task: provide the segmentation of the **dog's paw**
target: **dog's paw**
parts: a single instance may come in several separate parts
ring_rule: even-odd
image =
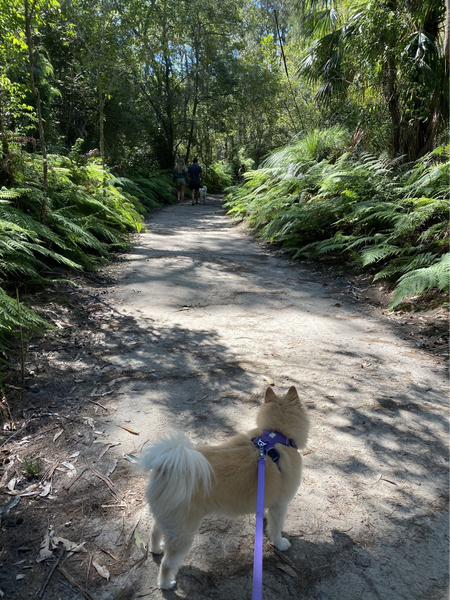
[[[172,577],[173,578],[169,578],[169,580],[160,580],[159,578],[157,583],[159,588],[165,590],[170,590],[174,588],[176,584],[176,580]]]
[[[277,549],[281,551],[285,551],[289,549],[291,547],[291,543],[285,538],[281,538],[275,545]]]

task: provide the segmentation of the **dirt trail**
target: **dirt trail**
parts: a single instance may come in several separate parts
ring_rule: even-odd
[[[110,301],[110,309],[89,348],[81,342],[78,371],[71,370],[80,394],[98,403],[74,409],[79,417],[63,425],[65,440],[53,441],[60,460],[72,462],[78,472],[90,465],[109,478],[120,492],[116,497],[91,470],[77,480],[66,470],[54,484],[60,490],[53,504],[45,503],[27,555],[35,578],[0,586],[7,598],[24,598],[42,587],[53,563],[34,563],[34,552],[43,538],[42,523],[53,524],[55,534],[86,544],[87,553],[66,559],[65,566],[97,600],[115,600],[128,598],[222,600],[250,598],[254,516],[236,520],[206,519],[179,575],[177,588],[164,594],[155,587],[159,558],[145,557],[139,540],[148,541],[150,520],[143,499],[143,478],[133,475],[123,453],[138,453],[144,442],[174,428],[184,430],[196,443],[215,443],[254,425],[255,413],[269,380],[282,392],[294,383],[307,404],[313,426],[305,456],[303,484],[290,507],[284,530],[293,547],[284,555],[265,545],[265,600],[291,598],[309,600],[441,599],[448,598],[448,512],[447,388],[444,369],[438,360],[398,337],[388,322],[344,292],[341,280],[331,279],[260,246],[225,217],[219,199],[210,197],[206,205],[165,207],[148,218],[148,233],[140,236],[116,274],[119,283]],[[58,570],[48,583],[45,598],[83,598]],[[108,582],[96,573],[92,561],[107,567],[112,575]],[[35,508],[22,497],[19,515]],[[122,425],[140,433],[139,437],[117,427]]]

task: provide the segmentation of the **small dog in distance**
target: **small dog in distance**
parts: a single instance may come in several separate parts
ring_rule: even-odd
[[[206,203],[207,189],[207,188],[208,187],[204,186],[199,189],[199,199],[200,203],[204,204]]]

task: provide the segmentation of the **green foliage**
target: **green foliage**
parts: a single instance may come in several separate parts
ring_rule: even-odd
[[[18,313],[17,300],[8,295],[0,286],[0,349],[5,349],[10,342],[12,337],[18,334],[20,327],[42,333],[46,329],[50,327],[49,323],[40,317],[23,304],[20,304],[20,319]]]
[[[377,269],[374,279],[388,278],[399,281],[391,306],[396,306],[407,296],[418,295],[431,288],[448,289],[448,259],[441,258],[448,247],[448,185],[450,170],[448,149],[440,148],[414,163],[404,165],[383,155],[376,157],[366,154],[359,154],[348,146],[348,137],[339,127],[328,130],[313,132],[272,154],[259,169],[245,174],[245,185],[230,189],[226,206],[234,217],[247,220],[259,237],[279,242],[296,257],[303,255],[314,258],[329,253],[342,253],[346,260]]]
[[[32,459],[29,462],[25,457],[21,463],[26,474],[30,478],[39,478],[42,474],[42,468],[40,463],[38,459]]]
[[[79,155],[83,140],[79,140],[67,158],[52,154],[49,158],[48,198],[42,194],[41,168],[42,162],[40,158],[32,155],[22,155],[15,165],[15,177],[20,186],[0,189],[0,287],[0,328],[0,350],[5,348],[9,339],[18,333],[20,327],[42,331],[49,324],[22,304],[19,318],[17,300],[5,292],[19,282],[43,283],[49,279],[43,273],[58,266],[70,269],[93,269],[108,260],[112,252],[123,251],[127,246],[129,233],[143,230],[143,216],[147,209],[158,207],[162,201],[173,201],[173,190],[170,177],[163,173],[153,173],[147,177],[125,178],[114,177],[109,171],[105,173],[94,160]],[[42,204],[46,205],[45,222],[42,222]]]
[[[366,139],[383,134],[385,147],[389,146],[393,155],[405,154],[409,160],[414,160],[433,150],[436,138],[445,133],[449,118],[449,79],[448,63],[443,54],[441,33],[445,26],[445,3],[440,0],[423,0],[417,3],[400,0],[393,2],[389,0],[350,2],[338,0],[326,4],[320,0],[301,0],[297,4],[299,11],[296,20],[298,30],[297,40],[291,42],[293,50],[298,44],[303,48],[298,54],[299,75],[315,90],[315,99],[329,117],[356,129],[362,139],[369,128],[371,133]],[[330,109],[339,110],[334,118]]]
[[[220,192],[232,185],[232,174],[227,165],[219,162],[215,162],[207,169],[204,181],[210,193],[215,193]]]

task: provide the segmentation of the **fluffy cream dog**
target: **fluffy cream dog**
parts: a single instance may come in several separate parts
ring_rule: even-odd
[[[205,204],[206,202],[207,191],[207,187],[206,186],[202,186],[199,190],[199,199],[200,203]]]
[[[215,513],[233,517],[249,513],[255,513],[256,506],[258,449],[251,440],[263,435],[263,430],[278,432],[293,440],[300,450],[306,446],[308,431],[308,417],[295,387],[291,387],[285,395],[279,396],[269,387],[266,391],[264,401],[257,418],[257,428],[235,436],[226,442],[216,446],[193,446],[187,437],[182,434],[173,434],[169,438],[156,443],[144,451],[140,460],[143,469],[151,472],[146,495],[154,520],[151,537],[151,552],[157,554],[164,553],[158,578],[158,586],[164,589],[170,589],[174,587],[178,570],[190,548],[202,520],[208,514]],[[274,446],[279,454],[278,464],[266,456],[265,493],[265,506],[268,510],[267,519],[267,533],[271,543],[280,550],[287,550],[290,546],[289,541],[281,536],[289,501],[293,498],[300,483],[302,467],[302,457],[294,447],[278,443]]]

